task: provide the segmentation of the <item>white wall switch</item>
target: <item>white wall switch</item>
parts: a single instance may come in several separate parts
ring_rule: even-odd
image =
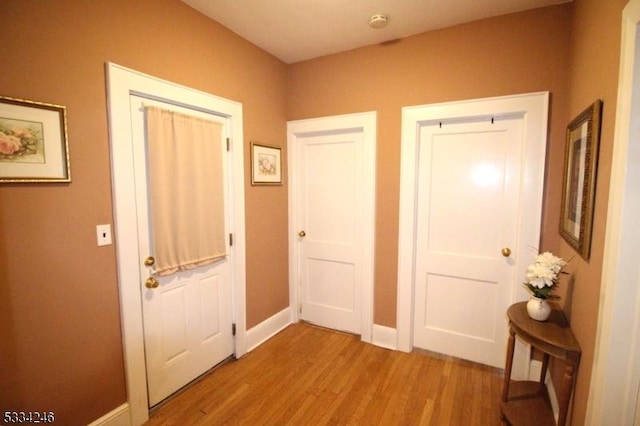
[[[102,225],[97,225],[97,245],[99,246],[112,245],[111,228],[111,224],[104,224]]]

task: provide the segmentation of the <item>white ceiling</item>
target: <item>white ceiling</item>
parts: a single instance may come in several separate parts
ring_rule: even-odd
[[[218,22],[241,36],[287,63],[293,63],[355,48],[397,39],[431,30],[504,14],[569,2],[572,0],[181,0],[187,4]],[[368,26],[369,18],[375,14],[387,14],[389,23],[384,29],[373,29]]]

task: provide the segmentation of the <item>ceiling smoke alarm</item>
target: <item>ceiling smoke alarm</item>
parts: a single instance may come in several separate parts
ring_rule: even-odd
[[[371,28],[378,29],[383,28],[387,25],[388,21],[388,19],[387,15],[381,14],[376,14],[370,17],[369,24]]]

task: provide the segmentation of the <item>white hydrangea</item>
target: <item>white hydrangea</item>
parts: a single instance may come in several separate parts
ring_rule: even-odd
[[[526,283],[538,288],[551,287],[556,283],[558,275],[563,267],[566,265],[565,261],[549,252],[544,252],[536,257],[535,262],[527,267],[526,274]]]

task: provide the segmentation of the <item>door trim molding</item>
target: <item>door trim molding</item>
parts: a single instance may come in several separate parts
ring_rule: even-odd
[[[361,340],[365,342],[372,342],[374,283],[375,247],[375,215],[376,169],[377,118],[376,111],[341,115],[291,121],[287,123],[288,176],[289,188],[288,196],[289,210],[289,269],[290,303],[293,322],[299,322],[299,273],[298,268],[299,254],[297,236],[298,228],[298,205],[300,186],[298,175],[299,171],[295,160],[298,154],[297,143],[298,138],[310,133],[354,129],[361,130],[363,134],[363,215],[361,223],[363,240],[362,299],[362,315]]]
[[[116,250],[127,397],[131,412],[131,424],[138,425],[148,420],[149,414],[143,330],[141,294],[140,290],[142,273],[138,250],[133,160],[131,145],[132,138],[129,99],[132,94],[186,106],[191,106],[226,117],[229,121],[231,138],[232,170],[230,174],[232,192],[231,197],[230,229],[234,232],[233,263],[231,269],[233,292],[233,316],[237,331],[235,339],[235,356],[239,357],[246,353],[245,237],[244,182],[242,116],[242,104],[157,78],[111,63],[106,63],[109,124]]]
[[[637,424],[640,419],[640,399],[637,392],[640,387],[640,277],[638,273],[640,254],[637,249],[637,243],[640,233],[637,224],[640,207],[637,196],[640,191],[639,176],[640,149],[637,142],[639,136],[640,90],[638,83],[640,76],[640,0],[631,0],[622,11],[621,47],[620,64],[608,205],[594,358],[585,424]]]
[[[397,349],[409,353],[413,347],[413,311],[415,260],[415,250],[418,155],[418,129],[421,123],[428,121],[464,120],[495,115],[518,115],[524,117],[523,135],[526,139],[522,157],[531,160],[523,171],[522,188],[522,204],[528,207],[523,210],[517,231],[519,235],[518,257],[517,272],[517,281],[513,286],[510,298],[512,302],[526,299],[526,294],[518,282],[524,282],[524,265],[538,253],[542,212],[542,204],[546,148],[549,92],[536,93],[405,107],[402,111],[400,198],[398,256],[397,339]],[[528,373],[528,363],[513,368],[524,378]]]

